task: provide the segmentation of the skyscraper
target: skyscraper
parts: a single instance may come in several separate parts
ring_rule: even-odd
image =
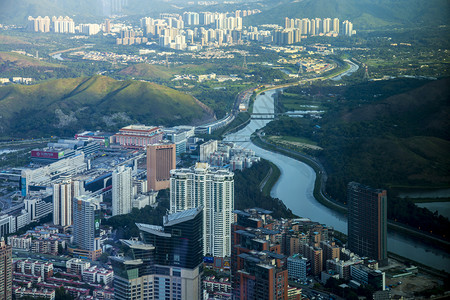
[[[128,249],[127,256],[111,257],[113,267],[115,275],[114,285],[115,299],[172,299],[176,300],[187,299],[201,299],[202,294],[201,289],[202,266],[203,259],[202,250],[203,242],[202,207],[167,215],[163,219],[163,226],[159,226],[144,224],[136,224],[140,231],[141,241],[136,240],[120,240]]]
[[[77,250],[85,250],[78,252],[83,252],[88,257],[92,259],[98,257],[101,253],[99,241],[100,233],[100,197],[91,195],[82,195],[73,199],[73,240]]]
[[[351,22],[347,20],[346,19],[343,23],[344,28],[343,29],[345,35],[348,36],[352,36],[353,32],[353,26],[352,22]]]
[[[132,185],[131,168],[123,166],[118,166],[112,174],[112,216],[127,214],[131,212],[132,204],[131,205],[132,197]]]
[[[339,28],[340,22],[338,18],[334,18],[333,21],[333,31],[338,34],[339,34],[340,30]]]
[[[111,21],[108,19],[106,19],[105,24],[105,31],[107,34],[111,33]]]
[[[72,204],[73,198],[77,197],[84,193],[84,189],[80,181],[73,181],[70,179],[65,179],[61,182],[53,185],[53,224],[63,226],[68,226],[72,225],[73,221],[73,215]]]
[[[233,221],[234,199],[234,174],[228,170],[216,168],[210,168],[209,164],[205,163],[197,163],[196,166],[189,169],[177,169],[171,171],[170,186],[170,210],[172,213],[203,206],[203,242],[204,244],[203,253],[222,257],[231,255],[231,225]]]
[[[387,195],[386,190],[374,189],[351,181],[348,185],[348,246],[350,250],[361,256],[378,260],[381,266],[387,264]]]
[[[3,238],[0,242],[0,299],[8,300],[12,299],[12,250],[11,246],[7,245]]]
[[[157,191],[163,189],[169,188],[170,184],[170,170],[175,169],[176,167],[176,147],[174,143],[158,143],[158,144],[147,145],[147,177],[148,191],[153,190]]]

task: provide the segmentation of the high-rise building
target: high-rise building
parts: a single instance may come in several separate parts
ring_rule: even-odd
[[[204,224],[203,230],[204,254],[223,257],[231,255],[231,225],[233,221],[234,199],[234,174],[226,169],[212,168],[206,163],[197,163],[196,166],[189,169],[176,169],[171,171],[170,186],[170,210],[172,213],[203,206]]]
[[[176,300],[187,299],[201,299],[202,294],[201,285],[203,255],[202,250],[203,242],[202,207],[167,215],[163,219],[163,226],[159,226],[144,224],[136,224],[140,231],[141,241],[135,240],[120,240],[128,249],[127,256],[111,257],[114,273],[114,285],[115,299],[125,300],[144,299],[172,299]]]
[[[105,31],[107,34],[111,33],[111,21],[108,19],[106,19],[105,24]]]
[[[210,154],[214,153],[218,148],[218,141],[216,140],[210,140],[200,145],[199,151],[200,153],[200,162],[207,162],[209,159]]]
[[[381,266],[387,264],[387,194],[386,190],[374,189],[355,182],[348,183],[348,246],[350,250],[363,257],[367,257],[378,261]]]
[[[340,247],[335,244],[335,242],[323,241],[320,242],[320,247],[322,248],[323,252],[323,261],[326,262],[327,260],[331,260],[340,259]]]
[[[308,260],[297,253],[292,256],[287,258],[287,265],[289,277],[290,279],[305,281],[307,278]]]
[[[50,18],[47,16],[43,17],[39,16],[36,18],[29,16],[28,19],[28,28],[30,31],[39,32],[49,32],[50,30]]]
[[[314,275],[320,275],[321,272],[323,268],[323,250],[320,248],[318,248],[308,244],[304,244],[303,247],[303,256],[309,260],[311,267],[311,273]]]
[[[340,27],[339,29],[340,22],[338,18],[334,18],[333,21],[333,31],[338,34],[340,33]]]
[[[58,17],[58,19],[55,15],[54,17],[52,17],[53,32],[58,33],[75,33],[75,25],[73,19],[72,19],[67,16],[63,18],[62,16]]]
[[[72,225],[73,221],[73,217],[72,204],[73,199],[84,193],[84,190],[81,182],[77,181],[73,181],[70,179],[64,179],[59,183],[53,184],[53,224],[63,226],[68,226]]]
[[[12,299],[12,247],[6,244],[3,238],[0,242],[0,299],[8,300]]]
[[[343,23],[344,29],[343,27],[344,33],[347,36],[352,36],[353,32],[353,26],[352,22],[348,21],[349,20],[345,20]]]
[[[288,271],[285,256],[281,254],[281,245],[273,240],[277,231],[269,229],[271,225],[267,222],[270,218],[270,212],[262,209],[258,209],[258,213],[252,212],[235,211],[236,215],[236,222],[232,224],[232,245],[231,266],[233,295],[233,299],[252,300],[281,300],[288,299]]]
[[[152,190],[157,191],[163,189],[169,188],[170,184],[170,170],[177,168],[176,167],[176,144],[169,142],[171,143],[161,143],[149,145],[147,147],[147,177],[148,191]]]
[[[100,243],[100,197],[88,194],[79,196],[73,199],[73,240],[77,250],[83,250],[77,253],[85,252],[86,257],[92,258],[97,257],[101,254]]]
[[[131,212],[132,206],[132,183],[131,168],[124,166],[118,166],[112,174],[112,216],[127,214]]]

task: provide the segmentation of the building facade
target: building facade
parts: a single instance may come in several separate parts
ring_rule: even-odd
[[[307,272],[308,260],[300,255],[299,254],[295,254],[292,256],[287,258],[287,265],[289,277],[295,280],[299,280],[304,281],[306,280]]]
[[[177,168],[176,167],[176,147],[174,143],[161,143],[157,144],[147,145],[147,182],[149,191],[153,190],[156,191],[169,188],[170,184],[170,170]]]
[[[101,253],[99,241],[100,231],[100,201],[99,197],[88,195],[82,195],[73,199],[73,239],[76,249],[84,250],[90,253],[95,252]]]
[[[53,224],[63,226],[68,226],[72,225],[73,221],[73,217],[72,204],[74,198],[84,193],[84,190],[80,181],[73,181],[69,179],[66,179],[61,182],[53,185]]]
[[[8,300],[12,300],[12,250],[11,246],[7,245],[3,238],[0,242],[0,299]]]
[[[231,255],[231,225],[233,222],[234,198],[234,174],[225,169],[211,168],[207,163],[197,163],[196,166],[189,169],[177,169],[171,171],[170,186],[170,210],[172,213],[203,206],[203,216],[204,220],[203,229],[204,254],[222,257]]]
[[[366,257],[377,260],[381,266],[387,264],[387,195],[386,190],[374,189],[351,181],[348,185],[348,245],[349,249],[362,257]]]
[[[164,217],[162,226],[143,224],[136,224],[140,231],[141,241],[135,240],[120,240],[128,249],[126,257],[122,256],[111,257],[114,273],[114,285],[115,299],[125,300],[144,299],[172,299],[176,300],[187,299],[197,300],[202,298],[201,284],[203,255],[202,250],[203,241],[202,208],[188,210],[168,215]]]
[[[123,166],[118,166],[112,174],[112,216],[127,214],[131,212],[132,206],[132,183],[131,168]]]
[[[129,148],[143,149],[148,145],[158,143],[162,141],[163,133],[161,129],[157,127],[138,125],[129,125],[119,130],[119,132],[114,135],[115,142],[119,144],[124,147]]]
[[[250,300],[277,300],[288,299],[288,270],[285,256],[281,254],[281,245],[275,241],[277,231],[271,230],[266,217],[271,211],[261,210],[266,216],[260,219],[261,214],[255,214],[236,210],[236,222],[232,224],[232,244],[231,267],[233,295],[233,299]]]

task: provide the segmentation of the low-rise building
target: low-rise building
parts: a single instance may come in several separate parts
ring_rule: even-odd
[[[102,268],[95,266],[93,266],[89,268],[82,271],[82,275],[83,281],[90,283],[98,283],[104,285],[111,285],[113,280],[114,274],[113,270],[108,270],[104,268]]]
[[[84,260],[76,258],[69,259],[66,263],[67,272],[70,273],[80,274],[81,275],[83,271],[88,269],[91,265],[89,261]]]
[[[298,280],[305,281],[308,274],[307,273],[309,263],[307,259],[298,254],[294,254],[293,256],[287,258],[287,265],[289,277],[290,278],[294,280]]]

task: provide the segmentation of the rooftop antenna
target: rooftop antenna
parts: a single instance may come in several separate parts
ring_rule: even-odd
[[[303,68],[301,63],[300,62],[299,60],[299,64],[298,75],[299,75],[303,73]]]
[[[365,70],[364,73],[363,80],[367,80],[365,81],[369,80],[368,66],[366,65],[364,65]]]

